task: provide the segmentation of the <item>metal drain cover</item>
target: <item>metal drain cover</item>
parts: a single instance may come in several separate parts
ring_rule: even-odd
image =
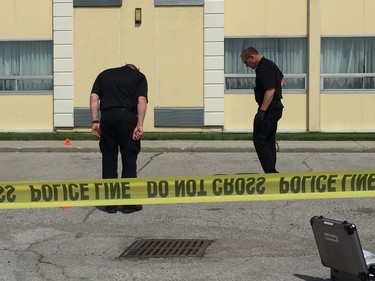
[[[210,244],[212,240],[179,239],[141,239],[133,243],[125,252],[120,255],[120,258],[155,258],[178,257],[202,257],[206,249]]]

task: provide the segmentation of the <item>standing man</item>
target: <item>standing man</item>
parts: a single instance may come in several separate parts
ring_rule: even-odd
[[[105,70],[98,75],[93,86],[90,97],[90,107],[92,118],[92,134],[101,139],[99,144],[102,155],[102,179],[118,178],[118,152],[120,148],[122,164],[122,178],[137,178],[137,157],[140,151],[140,141],[143,131],[143,127],[147,106],[148,98],[147,100],[148,87],[146,78],[144,74],[140,72],[138,68],[131,64],[127,64],[123,66]],[[125,205],[122,209],[122,213],[129,213],[142,210],[142,205]],[[109,213],[116,213],[118,208],[115,206],[106,206],[105,211]],[[99,122],[99,108],[101,113],[101,118]]]
[[[283,105],[281,102],[282,96],[282,87],[285,83],[284,76],[275,63],[259,54],[257,50],[251,46],[243,50],[241,54],[241,58],[244,64],[248,67],[255,69],[256,75],[255,86],[254,90],[255,94],[255,98],[258,105],[258,110],[254,118],[253,131],[253,142],[260,162],[265,173],[279,173],[276,169],[276,135],[278,120],[282,117]]]

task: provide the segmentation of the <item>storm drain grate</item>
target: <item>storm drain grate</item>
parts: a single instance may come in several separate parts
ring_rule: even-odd
[[[183,257],[199,257],[203,256],[206,249],[210,244],[212,240],[179,239],[141,239],[132,244],[125,252],[120,255],[120,258],[148,258]]]

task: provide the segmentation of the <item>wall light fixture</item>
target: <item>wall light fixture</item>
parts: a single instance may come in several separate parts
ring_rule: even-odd
[[[140,25],[142,22],[142,9],[140,8],[135,8],[135,23],[136,25]]]

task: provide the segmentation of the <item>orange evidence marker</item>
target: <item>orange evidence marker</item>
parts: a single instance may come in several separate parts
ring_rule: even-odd
[[[68,146],[71,145],[71,140],[70,142],[69,138],[67,138],[64,143],[64,146]]]

